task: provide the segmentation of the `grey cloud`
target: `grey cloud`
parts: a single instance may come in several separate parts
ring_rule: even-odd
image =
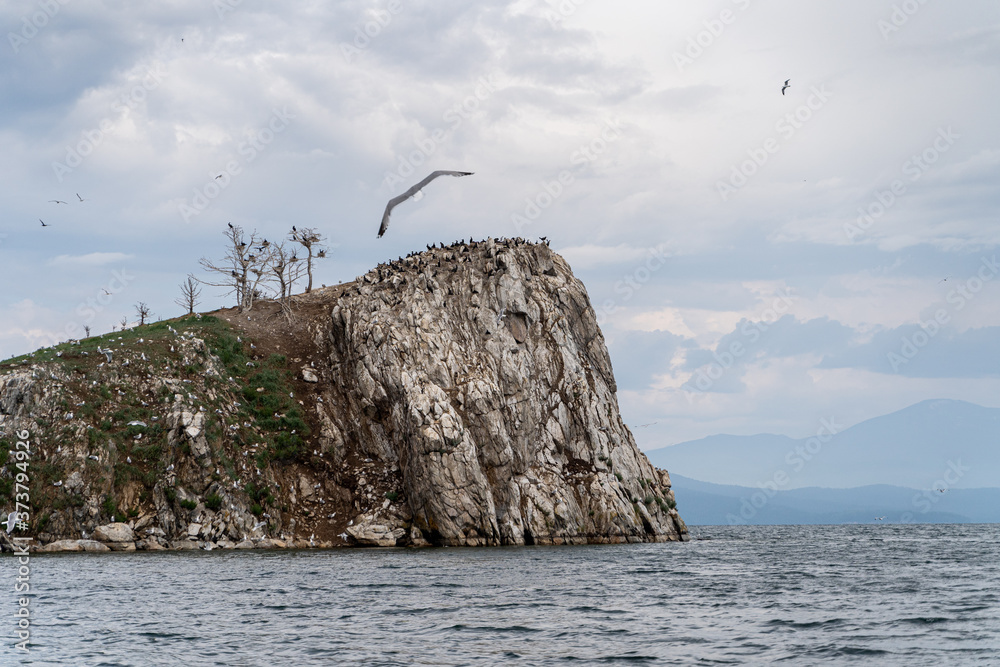
[[[664,331],[645,332],[641,331],[627,331],[615,335],[608,345],[615,371],[615,376],[619,390],[642,390],[648,388],[655,376],[669,371],[671,360],[677,349],[688,344],[683,337]]]
[[[819,366],[825,368],[862,368],[873,372],[917,378],[975,378],[1000,377],[1000,327],[981,327],[960,332],[948,327],[938,329],[912,324],[876,333],[869,343],[826,356]]]
[[[792,315],[784,315],[776,321],[770,321],[742,319],[732,332],[723,336],[713,350],[702,349],[688,353],[683,369],[692,371],[716,362],[725,366],[742,367],[764,358],[779,358],[811,353],[821,355],[844,350],[855,336],[854,330],[838,322],[825,318],[821,318],[800,322]]]

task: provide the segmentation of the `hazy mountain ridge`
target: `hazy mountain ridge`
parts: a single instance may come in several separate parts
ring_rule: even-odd
[[[753,525],[867,523],[885,522],[891,523],[1000,523],[1000,488],[936,490],[922,490],[884,485],[876,485],[845,489],[811,487],[784,491],[708,483],[673,474],[671,482],[679,500],[679,507],[691,525]]]
[[[763,484],[784,490],[807,487],[850,488],[881,484],[919,489],[942,488],[956,489],[989,488],[1000,486],[1000,409],[985,407],[962,401],[940,399],[925,401],[896,412],[871,419],[847,428],[830,417],[817,424],[817,435],[811,438],[792,439],[786,436],[765,434],[752,436],[718,435],[645,452],[656,466],[669,462],[671,471],[692,479],[707,480],[719,484],[753,487]]]

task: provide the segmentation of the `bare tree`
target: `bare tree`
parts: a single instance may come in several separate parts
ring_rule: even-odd
[[[128,322],[127,317],[123,317],[120,323],[121,329],[123,331],[127,328],[128,324]]]
[[[206,270],[218,276],[214,280],[199,280],[205,285],[228,288],[226,295],[235,294],[240,313],[252,309],[254,301],[261,293],[259,288],[263,279],[268,273],[267,269],[270,259],[270,243],[265,239],[258,239],[256,231],[247,238],[241,226],[230,225],[225,234],[228,247],[224,258],[218,262],[205,258],[200,259],[200,264]]]
[[[89,338],[91,334],[91,329],[89,325],[84,325],[85,338]]]
[[[186,281],[180,285],[182,296],[174,302],[182,307],[187,309],[187,315],[193,315],[195,307],[199,304],[201,290],[198,286],[198,281],[194,276],[189,274]]]
[[[297,256],[295,252],[287,250],[284,243],[271,245],[268,268],[270,273],[269,278],[283,311],[287,318],[291,319],[291,305],[290,300],[293,290],[294,284],[301,279],[306,270],[303,260]]]
[[[137,316],[139,319],[139,326],[145,325],[146,319],[150,317],[150,310],[147,304],[143,302],[139,302],[134,306]]]
[[[297,257],[295,252],[287,250],[283,242],[272,246],[269,264],[270,281],[275,285],[278,298],[283,301],[291,296],[295,282],[301,279],[306,270],[301,258]]]
[[[314,258],[326,258],[326,250],[320,246],[327,240],[314,228],[309,228],[297,229],[294,227],[289,233],[289,239],[303,246],[307,250],[306,265],[306,272],[308,279],[306,293],[311,292],[313,280],[312,269],[312,263]],[[314,255],[314,245],[317,252]]]

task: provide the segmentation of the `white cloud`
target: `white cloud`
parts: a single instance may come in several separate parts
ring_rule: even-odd
[[[60,255],[53,258],[46,263],[50,266],[71,268],[74,267],[93,267],[104,266],[113,264],[117,265],[124,261],[132,259],[135,255],[113,252],[95,252],[82,255]]]
[[[602,266],[641,262],[653,256],[654,251],[664,257],[668,252],[664,247],[648,248],[634,247],[623,243],[615,246],[606,246],[591,244],[578,246],[557,248],[557,252],[567,260],[574,269],[591,269]]]

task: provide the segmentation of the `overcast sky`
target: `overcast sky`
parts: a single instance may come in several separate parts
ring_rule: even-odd
[[[994,0],[846,0],[818,3],[765,0],[694,2],[578,0],[404,0],[357,2],[6,0],[0,7],[0,201],[0,359],[77,335],[85,324],[103,334],[144,300],[159,318],[180,315],[178,286],[203,256],[219,256],[228,220],[277,240],[293,225],[317,227],[330,238],[331,257],[319,264],[317,283],[348,281],[381,261],[461,237],[547,236],[586,286],[603,325],[618,382],[621,410],[644,450],[716,433],[814,435],[824,417],[849,425],[930,398],[955,398],[1000,407],[1000,224],[1000,123],[1000,5]],[[423,199],[397,208],[388,235],[375,239],[384,203],[433,168],[475,171],[474,177],[436,181]],[[203,311],[231,304],[206,288]]]

